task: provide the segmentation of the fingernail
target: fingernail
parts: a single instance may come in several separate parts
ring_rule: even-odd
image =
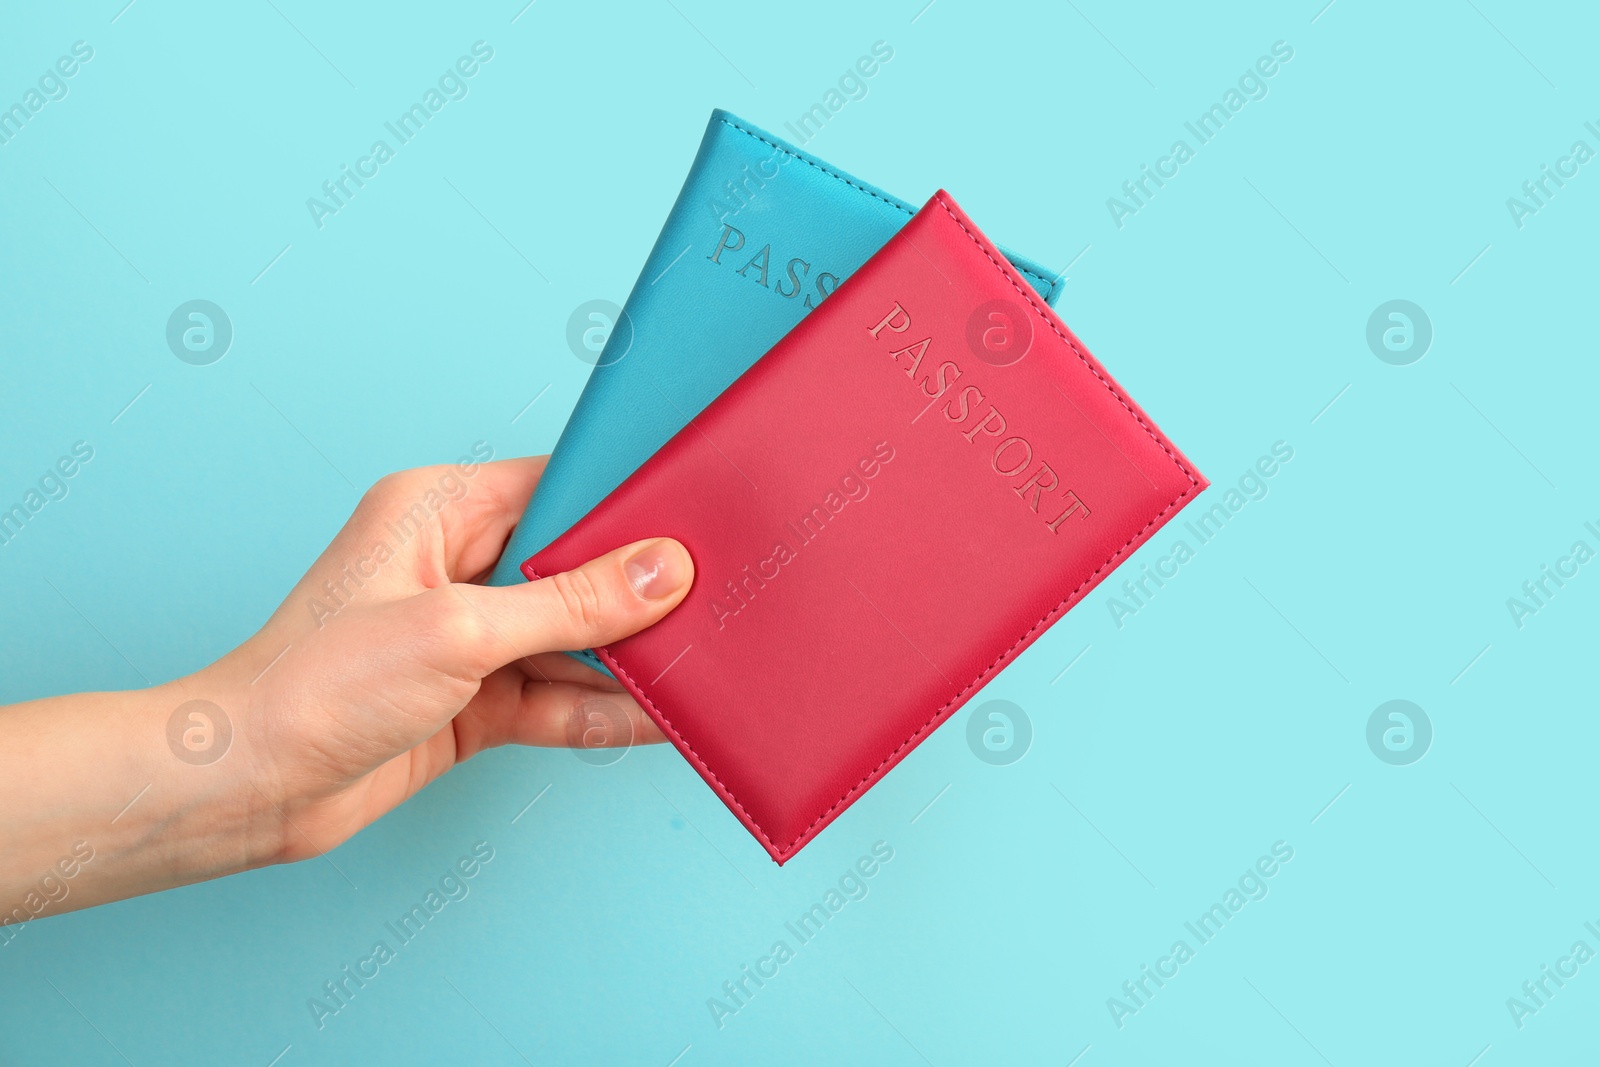
[[[677,592],[688,580],[691,570],[686,552],[676,543],[666,538],[651,543],[627,561],[624,568],[627,578],[635,593],[643,599],[651,600],[667,598]]]

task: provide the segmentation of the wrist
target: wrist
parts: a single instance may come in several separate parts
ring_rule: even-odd
[[[250,685],[233,667],[231,655],[199,671],[149,691],[146,729],[157,732],[163,764],[151,788],[166,788],[164,802],[151,806],[163,816],[163,834],[170,831],[181,852],[176,857],[186,881],[202,880],[282,862],[285,849],[283,802],[275,776],[270,775],[257,732]]]
[[[0,839],[0,923],[15,922],[169,888],[272,863],[282,854],[281,818],[268,790],[263,788],[238,718],[229,714],[227,747],[218,745],[220,717],[205,710],[242,706],[224,671],[207,671],[140,691],[77,694],[35,701],[2,709],[6,743],[0,751]]]

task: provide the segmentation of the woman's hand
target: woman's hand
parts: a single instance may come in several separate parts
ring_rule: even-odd
[[[488,748],[504,744],[561,745],[600,728],[606,745],[661,741],[661,734],[619,684],[559,652],[607,644],[653,624],[680,603],[692,580],[692,562],[679,544],[663,538],[627,545],[567,573],[499,589],[478,584],[496,562],[544,467],[544,457],[413,469],[385,477],[365,495],[350,520],[258,633],[217,662],[180,681],[133,693],[66,696],[0,709],[0,856],[0,924],[18,920],[14,904],[82,840],[94,859],[76,864],[71,892],[40,915],[329,851],[455,765]]]

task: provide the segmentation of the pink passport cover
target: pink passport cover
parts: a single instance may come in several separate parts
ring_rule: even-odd
[[[529,579],[565,570],[632,540],[669,535],[684,543],[696,563],[696,580],[683,604],[652,628],[597,651],[604,662],[775,860],[783,864],[1207,485],[1204,479],[942,191],[853,276],[584,518],[522,566]]]

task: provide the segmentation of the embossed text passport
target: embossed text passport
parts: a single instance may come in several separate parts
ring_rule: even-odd
[[[1208,484],[948,195],[941,191],[853,275],[576,524],[522,564],[528,579],[568,569],[631,540],[667,535],[684,543],[697,565],[694,585],[684,602],[661,623],[596,652],[778,864],[788,860]]]

